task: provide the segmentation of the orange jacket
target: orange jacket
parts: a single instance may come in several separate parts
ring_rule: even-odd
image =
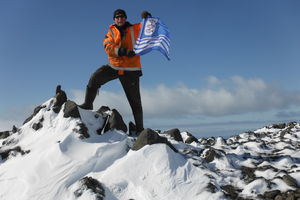
[[[134,47],[135,42],[138,36],[141,26],[141,24],[135,24],[128,27],[127,28],[125,32],[125,35],[121,39],[121,34],[119,30],[113,25],[110,25],[109,29],[103,42],[105,50],[108,56],[109,62],[111,67],[119,71],[119,75],[123,73],[122,72],[120,73],[120,71],[131,71],[141,70],[140,56],[137,55],[133,57],[122,56],[118,56],[118,51],[120,47],[123,47],[129,49],[127,50],[132,50]]]

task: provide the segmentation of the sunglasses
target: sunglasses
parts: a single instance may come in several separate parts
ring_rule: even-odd
[[[115,18],[125,18],[125,16],[123,15],[117,15],[119,16],[115,16]]]

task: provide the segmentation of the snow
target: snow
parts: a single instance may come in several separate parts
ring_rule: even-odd
[[[277,178],[273,180],[273,184],[274,183],[277,185],[273,188],[276,190],[276,189],[284,192],[290,190],[294,189],[293,188],[286,185],[282,179]]]
[[[205,191],[205,187],[210,179],[204,177],[203,172],[195,167],[181,155],[174,152],[164,144],[154,144],[156,145],[147,146],[137,152],[129,151],[127,155],[118,161],[104,172],[93,176],[107,183],[107,186],[110,192],[115,194],[116,199],[179,199],[184,196],[188,199],[194,199],[201,196],[200,194]],[[129,192],[131,191],[138,191],[136,192]],[[128,185],[124,183],[129,183]]]
[[[246,197],[250,196],[250,195],[252,196],[254,194],[260,194],[264,193],[267,189],[267,184],[264,179],[259,179],[252,181],[250,184],[246,185],[243,191],[242,190],[242,194]]]
[[[278,172],[276,172],[272,169],[267,169],[269,170],[261,171],[257,170],[255,173],[256,176],[258,177],[262,177],[266,179],[273,179],[276,175],[277,177]]]
[[[94,111],[79,109],[81,118],[64,118],[63,107],[58,114],[52,111],[54,97],[43,104],[43,108],[28,122],[21,127],[17,133],[11,134],[8,138],[0,139],[0,153],[18,146],[26,153],[22,155],[12,151],[7,159],[0,160],[0,199],[7,200],[21,199],[26,200],[51,200],[55,199],[82,200],[96,199],[95,194],[90,190],[85,190],[79,198],[74,195],[75,191],[82,187],[79,181],[84,177],[88,176],[99,181],[105,190],[105,199],[112,200],[123,199],[150,200],[186,199],[184,200],[205,199],[216,200],[228,198],[220,186],[230,185],[241,189],[240,197],[251,198],[270,190],[278,189],[282,192],[293,189],[282,180],[283,172],[288,173],[300,184],[300,152],[294,148],[300,142],[295,138],[300,137],[299,124],[295,125],[291,130],[294,134],[288,134],[280,139],[281,130],[270,127],[265,127],[254,132],[256,134],[244,133],[225,140],[220,137],[215,139],[213,144],[209,145],[203,139],[199,139],[199,143],[186,144],[175,140],[163,134],[179,152],[175,152],[165,144],[158,144],[148,145],[137,151],[132,151],[130,148],[136,139],[121,131],[111,130],[99,136],[96,131],[104,125],[104,116]],[[254,169],[255,179],[248,182],[241,171],[243,167]],[[89,138],[82,138],[79,132],[81,122],[88,128]],[[209,162],[205,161],[207,155],[211,151],[215,151],[215,157]],[[39,121],[43,127],[36,131],[31,127]],[[188,137],[188,132],[181,132],[184,142]],[[268,155],[275,155],[274,149],[278,158],[268,159]],[[270,189],[266,180],[272,181],[273,185]],[[213,185],[213,188],[209,189],[209,185]]]

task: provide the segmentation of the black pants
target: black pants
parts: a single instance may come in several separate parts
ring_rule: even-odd
[[[96,70],[91,76],[88,85],[88,87],[93,88],[99,88],[106,83],[110,81],[118,78],[120,81],[124,90],[129,103],[131,107],[136,125],[137,131],[139,132],[143,130],[143,113],[140,93],[140,89],[139,78],[142,74],[142,72],[140,71],[125,71],[124,75],[119,75],[117,70],[114,69],[107,65],[103,65],[103,66]]]

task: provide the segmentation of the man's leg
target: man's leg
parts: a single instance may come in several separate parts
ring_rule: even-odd
[[[79,105],[80,108],[91,110],[93,109],[93,103],[95,99],[97,92],[98,89],[103,85],[111,80],[116,79],[118,76],[117,71],[113,69],[109,66],[108,65],[104,65],[95,71],[91,76],[88,84],[86,88],[85,100],[83,104]]]
[[[136,125],[137,133],[139,133],[144,129],[143,122],[143,113],[141,99],[140,92],[139,77],[130,77],[122,76],[118,79],[120,79],[122,85],[128,100],[131,107]]]

